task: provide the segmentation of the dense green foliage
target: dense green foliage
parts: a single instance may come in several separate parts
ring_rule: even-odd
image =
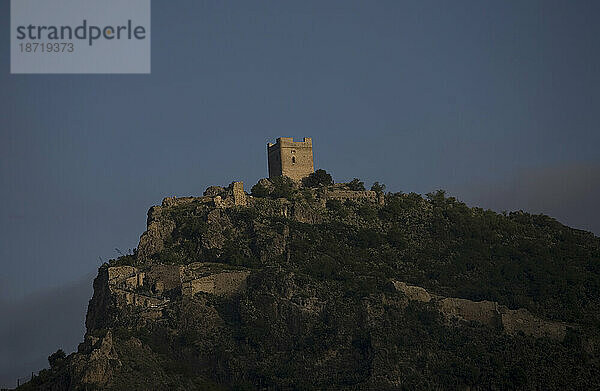
[[[266,180],[267,186],[260,182],[253,186],[251,190],[253,196],[258,197],[285,198],[288,199],[292,199],[296,187],[292,179],[288,177],[284,176],[279,176]]]
[[[216,262],[219,269],[251,269],[246,288],[239,296],[223,297],[202,293],[186,300],[175,296],[160,321],[133,326],[126,316],[119,316],[112,332],[121,362],[118,381],[112,382],[112,389],[145,389],[152,385],[170,389],[295,389],[299,390],[428,389],[596,389],[600,387],[598,347],[600,324],[600,239],[592,234],[564,226],[548,216],[516,212],[502,214],[468,206],[440,191],[423,196],[413,193],[385,194],[385,205],[363,199],[345,200],[319,198],[334,187],[299,188],[285,177],[256,184],[249,207],[218,208],[198,200],[162,209],[161,218],[175,226],[161,251],[146,261],[156,263],[188,264],[194,262]],[[567,335],[562,341],[519,334],[514,335],[477,323],[444,319],[435,304],[410,301],[392,286],[390,279],[425,287],[432,294],[476,300],[493,300],[512,309],[525,308],[539,318],[568,322]],[[42,385],[42,379],[60,379],[64,357],[57,357],[54,367],[33,380]],[[111,261],[112,265],[137,264],[137,253]],[[359,179],[338,189],[365,188]],[[371,189],[382,195],[386,187],[376,182]]]
[[[359,191],[363,191],[365,190],[364,183],[357,178],[355,178],[350,182],[348,184],[348,188],[349,186],[350,190]]]
[[[380,183],[378,182],[374,182],[371,188],[371,190],[376,192],[377,193],[384,193],[386,188],[385,184]]]
[[[600,321],[600,241],[590,233],[569,228],[546,216],[515,212],[506,215],[468,206],[439,191],[424,198],[416,194],[387,194],[385,206],[345,201],[329,200],[323,213],[326,218],[319,224],[307,224],[288,219],[265,216],[259,209],[242,208],[225,211],[231,227],[222,231],[225,241],[221,252],[206,248],[201,239],[209,230],[205,210],[196,208],[194,204],[173,208],[171,215],[177,224],[169,246],[157,258],[164,262],[187,263],[195,261],[209,261],[256,267],[268,262],[279,262],[279,258],[264,258],[265,246],[269,245],[265,232],[282,232],[286,225],[290,230],[290,257],[293,269],[304,274],[329,278],[342,278],[352,281],[358,276],[382,279],[394,277],[425,287],[440,294],[477,300],[494,300],[513,309],[523,307],[545,318],[591,323]],[[256,222],[260,222],[262,230],[257,229]]]
[[[318,169],[303,180],[304,186],[314,188],[322,186],[326,186],[333,185],[333,180],[330,174],[328,174],[324,169]]]
[[[54,367],[60,366],[66,357],[65,353],[62,349],[58,349],[55,353],[52,354],[48,357],[48,361],[51,368],[56,368]]]

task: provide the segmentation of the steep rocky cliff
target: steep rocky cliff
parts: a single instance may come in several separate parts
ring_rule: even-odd
[[[55,362],[22,388],[57,390],[95,389],[132,390],[323,389],[338,390],[453,389],[596,389],[600,387],[598,352],[600,316],[600,240],[589,233],[568,228],[550,218],[518,212],[505,215],[466,206],[440,192],[426,196],[352,190],[344,184],[306,189],[282,181],[261,180],[252,197],[244,193],[240,183],[207,189],[203,197],[169,198],[149,210],[147,228],[135,252],[100,267],[86,319],[87,333],[77,352]]]

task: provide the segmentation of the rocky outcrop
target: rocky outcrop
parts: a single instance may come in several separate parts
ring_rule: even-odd
[[[232,208],[251,208],[264,217],[278,217],[289,218],[303,223],[314,224],[322,223],[327,213],[325,206],[327,200],[351,201],[359,203],[365,202],[383,204],[383,195],[372,191],[354,191],[349,189],[343,184],[335,185],[330,188],[308,189],[303,189],[307,198],[301,198],[290,200],[283,198],[276,199],[252,197],[246,194],[242,182],[234,182],[227,187],[212,186],[207,189],[202,197],[168,197],[163,200],[161,206],[153,206],[148,213],[147,230],[141,235],[137,251],[137,260],[141,263],[151,260],[165,248],[165,243],[171,239],[176,226],[175,220],[170,214],[178,208],[201,211],[206,211],[206,221],[209,227],[203,234],[201,238],[203,247],[207,249],[214,249],[219,255],[225,243],[224,231],[233,228],[224,210]],[[263,179],[258,183],[272,190],[273,185],[268,179]]]
[[[137,251],[140,261],[148,260],[151,256],[156,254],[163,250],[165,241],[170,237],[175,227],[175,222],[171,219],[167,217],[163,210],[164,207],[160,206],[154,206],[148,211],[147,229],[141,236]]]
[[[85,340],[80,346],[77,354],[73,355],[70,368],[71,376],[77,383],[85,385],[92,385],[96,387],[102,387],[112,380],[114,369],[120,367],[121,363],[115,350],[113,344],[112,332],[109,329],[103,337],[95,337],[88,335]]]
[[[148,211],[147,227],[146,231],[141,235],[137,250],[137,257],[140,262],[148,261],[151,257],[161,252],[165,248],[165,243],[171,236],[176,226],[175,221],[170,217],[168,212],[169,208],[178,207],[195,204],[199,207],[206,206],[216,208],[213,212],[212,219],[208,222],[215,222],[219,216],[219,209],[235,207],[243,207],[248,205],[248,197],[244,191],[243,182],[233,182],[229,187],[225,188],[214,186],[209,187],[205,192],[205,196],[201,197],[167,197],[163,199],[161,206],[154,206]],[[215,237],[206,239],[211,248],[219,248],[223,245],[217,228],[209,231],[208,235],[215,233]]]

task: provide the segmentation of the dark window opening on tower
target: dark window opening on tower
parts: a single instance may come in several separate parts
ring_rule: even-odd
[[[295,164],[296,162],[296,158],[294,157],[292,157],[292,163]]]

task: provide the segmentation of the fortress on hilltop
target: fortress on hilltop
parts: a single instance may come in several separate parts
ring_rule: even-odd
[[[300,181],[314,172],[312,145],[312,138],[304,138],[303,141],[295,141],[290,137],[281,137],[277,139],[275,144],[267,143],[269,178],[280,176],[286,176],[296,181]]]
[[[297,182],[300,182],[314,172],[312,145],[312,138],[305,138],[301,141],[295,141],[290,137],[279,137],[275,144],[267,143],[269,179],[286,176]],[[219,209],[223,209],[240,206],[251,207],[258,198],[268,197],[268,195],[247,194],[244,190],[244,185],[242,181],[234,181],[228,187],[210,186],[205,190],[202,197],[168,197],[163,200],[162,207],[171,207],[196,202],[211,205]],[[313,194],[314,199],[325,207],[327,200],[335,200],[343,202],[349,200],[360,202],[364,201],[384,205],[385,201],[384,193],[371,190],[352,190],[345,182],[317,188],[302,187]],[[266,191],[272,192],[273,183],[266,179],[262,179],[257,183],[264,187]],[[137,248],[143,259],[146,255],[146,246],[142,245]],[[297,206],[295,218],[302,220],[305,217],[298,217],[301,213],[301,207]],[[280,215],[288,217],[287,204],[282,211]],[[144,237],[140,240],[142,244],[148,238]],[[147,240],[153,241],[152,237]]]

